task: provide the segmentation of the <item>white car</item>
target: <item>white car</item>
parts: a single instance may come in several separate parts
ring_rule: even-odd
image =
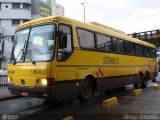
[[[7,68],[4,68],[0,70],[0,76],[3,76],[8,74]]]

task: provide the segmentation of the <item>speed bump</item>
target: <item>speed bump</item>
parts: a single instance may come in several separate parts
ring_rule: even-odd
[[[154,85],[154,90],[160,90],[160,85],[156,85],[155,87]]]
[[[112,98],[104,100],[102,104],[102,105],[104,108],[108,108],[114,105],[118,104],[118,100],[117,97],[112,97]]]
[[[132,90],[132,95],[136,96],[142,94],[142,89],[135,89],[137,90]]]
[[[74,117],[73,116],[69,116],[62,119],[63,120],[74,120]]]

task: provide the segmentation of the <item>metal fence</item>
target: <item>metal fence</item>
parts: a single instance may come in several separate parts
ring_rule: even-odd
[[[0,87],[7,87],[8,83],[7,76],[6,75],[2,76],[4,75],[0,76]]]
[[[8,83],[7,76],[0,76],[0,99],[5,99],[3,98],[11,97],[12,96],[9,91],[7,85],[8,87]]]

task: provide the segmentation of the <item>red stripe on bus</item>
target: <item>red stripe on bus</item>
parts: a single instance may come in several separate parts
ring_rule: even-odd
[[[100,68],[98,70],[101,76],[103,76],[103,73]]]
[[[99,73],[97,72],[96,73],[96,74],[99,78]]]

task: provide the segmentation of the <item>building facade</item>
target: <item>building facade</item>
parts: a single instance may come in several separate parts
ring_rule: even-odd
[[[32,10],[32,19],[38,19],[36,18],[51,16],[52,14],[52,16],[56,15],[60,16],[64,16],[64,7],[56,3],[52,0],[33,0],[31,1],[32,3],[32,7],[33,5]]]
[[[31,0],[0,0],[0,25],[2,30],[3,28],[1,35],[2,33],[5,37],[6,35],[9,36],[13,36],[15,31],[16,26],[24,22],[31,20]]]
[[[9,59],[13,44],[12,41],[13,37],[15,32],[16,26],[27,21],[31,20],[31,0],[0,0],[0,62],[1,60],[0,68],[2,68],[6,67],[6,60]]]
[[[30,20],[53,15],[59,15],[64,16],[64,10],[63,6],[60,5],[55,3],[53,0],[0,0],[0,69],[6,67],[6,59],[7,61],[10,57],[11,52],[12,50],[14,34],[17,26],[27,21],[31,21]],[[2,63],[3,62],[5,63]]]

